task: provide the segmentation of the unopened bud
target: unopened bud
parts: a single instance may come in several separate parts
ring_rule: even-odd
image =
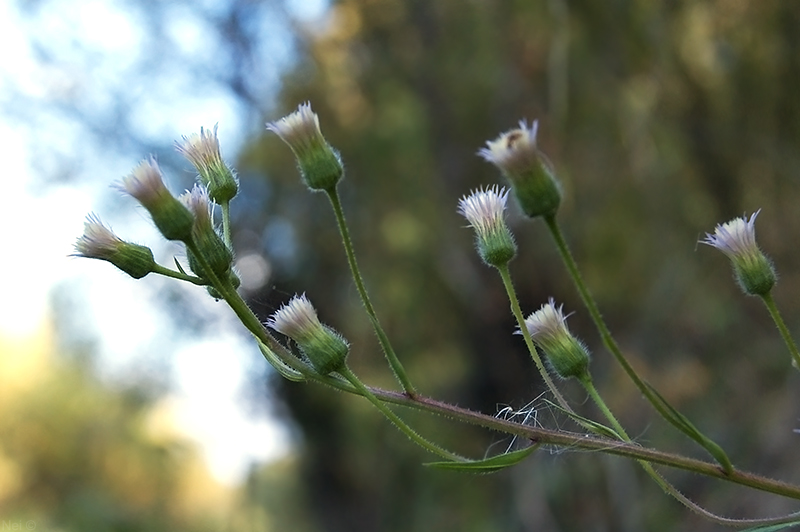
[[[76,256],[98,259],[108,261],[124,272],[136,279],[140,279],[154,270],[155,261],[151,250],[147,247],[123,241],[116,236],[111,230],[104,226],[96,215],[90,213],[84,225],[84,233],[75,243]]]
[[[498,167],[511,184],[518,201],[524,213],[530,217],[551,216],[556,213],[561,201],[561,186],[547,157],[538,149],[536,141],[538,122],[534,121],[530,129],[524,120],[519,123],[519,128],[504,133],[493,141],[487,141],[487,147],[479,150],[478,154],[486,160]]]
[[[231,251],[213,227],[211,205],[207,191],[202,185],[195,185],[191,191],[188,191],[179,198],[194,216],[194,222],[192,230],[192,239],[196,247],[214,273],[221,275],[226,274],[230,269],[233,259]],[[202,269],[197,262],[196,256],[190,262],[190,266],[199,276],[204,277]]]
[[[515,256],[517,248],[512,235],[504,220],[504,212],[509,190],[495,186],[482,190],[474,191],[468,196],[463,197],[459,202],[458,212],[466,218],[475,231],[477,249],[482,259],[489,265],[497,267],[505,266]]]
[[[200,134],[193,134],[187,137],[183,137],[183,142],[176,144],[177,150],[192,163],[198,172],[201,182],[208,190],[210,196],[218,205],[229,201],[238,193],[238,183],[233,170],[222,160],[219,142],[217,136],[217,126],[215,125],[212,131],[201,128]]]
[[[588,368],[590,357],[587,348],[576,338],[569,331],[566,324],[566,319],[562,311],[563,306],[556,307],[552,297],[548,303],[532,314],[525,321],[525,325],[534,342],[544,353],[553,371],[562,378],[566,379],[572,377],[582,380],[588,376]]]
[[[172,240],[186,241],[190,238],[193,221],[193,217],[186,207],[171,194],[164,184],[161,172],[154,159],[143,160],[132,173],[124,178],[118,188],[137,199],[148,211],[156,226],[165,238]]]
[[[299,106],[297,111],[279,120],[266,124],[267,129],[277,134],[292,150],[295,155],[302,178],[309,188],[316,191],[332,191],[345,173],[338,152],[330,146],[321,133],[318,116],[312,111],[309,103],[304,103]]]
[[[756,244],[754,222],[760,210],[752,214],[749,220],[744,216],[716,226],[714,234],[706,234],[705,239],[700,242],[717,248],[727,255],[732,263],[735,276],[740,286],[745,293],[751,295],[765,295],[769,293],[777,281],[777,277],[771,262]]]
[[[294,297],[273,314],[267,324],[271,328],[289,337],[296,342],[302,352],[309,360],[316,371],[322,375],[327,375],[343,368],[349,351],[349,346],[346,340],[338,333],[332,329],[320,323],[316,311],[305,295]]]

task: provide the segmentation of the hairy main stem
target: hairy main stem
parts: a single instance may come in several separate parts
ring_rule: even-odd
[[[566,448],[575,448],[602,452],[627,458],[644,460],[651,463],[688,471],[794,499],[800,500],[800,486],[795,485],[739,470],[735,470],[729,475],[717,464],[653,449],[642,447],[636,444],[577,433],[551,430],[527,425],[523,425],[463,408],[420,395],[411,398],[402,393],[370,387],[369,390],[382,401],[405,406],[441,415],[448,418],[528,439],[532,442]],[[347,392],[361,394],[346,382],[339,379],[327,377],[311,378],[317,381]]]
[[[463,462],[468,461],[463,457],[451,452],[427,440],[409,426],[373,394],[348,367],[345,366],[337,372],[350,382],[358,393],[367,399],[388,419],[401,431],[414,442],[430,452],[450,461]]]
[[[733,519],[720,516],[709,511],[696,503],[684,495],[664,477],[656,471],[651,463],[643,459],[636,459],[645,471],[663,491],[691,510],[706,518],[721,524],[732,526],[769,525],[783,523],[796,519],[800,514],[795,513],[790,515],[773,518],[749,519]],[[591,398],[621,438],[627,443],[631,443],[630,437],[600,395],[593,383],[591,376],[587,373],[580,381]]]

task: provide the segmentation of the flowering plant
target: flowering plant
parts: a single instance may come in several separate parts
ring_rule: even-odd
[[[536,145],[537,122],[528,127],[526,122],[489,142],[478,154],[497,167],[506,178],[511,189],[490,186],[463,196],[456,207],[474,231],[477,251],[483,261],[498,272],[508,296],[510,308],[531,357],[557,407],[574,422],[573,430],[553,430],[468,410],[418,393],[380,322],[359,269],[338,192],[345,171],[340,156],[322,134],[318,117],[306,103],[293,113],[268,125],[294,152],[302,178],[310,190],[325,193],[332,206],[353,280],[385,357],[396,378],[399,392],[366,386],[346,362],[350,346],[345,337],[323,323],[307,295],[293,296],[263,324],[237,292],[239,281],[233,265],[234,252],[230,232],[230,204],[239,190],[234,170],[222,161],[215,129],[184,138],[177,148],[197,169],[200,183],[178,199],[166,187],[158,164],[146,159],[119,186],[143,205],[164,237],[185,244],[190,273],[176,260],[176,271],[157,264],[147,247],[122,241],[93,214],[87,220],[84,234],[76,241],[76,255],[108,261],[138,280],[152,272],[206,287],[212,296],[227,303],[253,337],[265,358],[284,378],[296,382],[312,382],[364,397],[405,435],[441,460],[426,465],[437,468],[488,473],[518,464],[542,445],[585,449],[634,459],[663,491],[696,513],[721,524],[771,531],[800,524],[800,513],[768,518],[737,519],[716,515],[678,491],[655,467],[677,468],[800,501],[800,487],[736,469],[724,450],[667,401],[657,390],[639,375],[618,346],[580,274],[556,218],[563,192],[552,164]],[[517,244],[505,220],[506,201],[512,191],[526,217],[543,220],[566,268],[606,348],[657,413],[709,453],[713,463],[636,445],[592,383],[589,349],[567,328],[567,316],[553,298],[525,319],[508,269],[517,252]],[[800,354],[770,295],[777,279],[773,265],[757,246],[755,236],[756,213],[718,226],[701,242],[720,249],[731,259],[736,278],[745,293],[761,297],[776,324],[796,367],[800,367]],[[525,447],[486,458],[472,459],[443,447],[415,431],[389,405],[400,405],[508,434],[530,442]],[[576,379],[596,405],[604,419],[586,418],[562,395],[560,385],[564,379]],[[214,226],[213,205],[221,206],[222,230]]]

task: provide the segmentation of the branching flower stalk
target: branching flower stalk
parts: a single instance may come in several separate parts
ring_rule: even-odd
[[[353,279],[391,369],[403,387],[403,393],[367,387],[345,363],[350,345],[341,335],[321,322],[306,295],[293,297],[264,325],[237,292],[239,281],[233,267],[229,206],[239,187],[233,170],[222,161],[216,131],[200,130],[200,134],[184,138],[177,148],[198,170],[199,184],[178,199],[169,192],[154,158],[145,160],[117,187],[141,202],[164,237],[184,243],[192,276],[176,260],[177,272],[156,263],[149,248],[120,239],[93,214],[88,217],[82,235],[75,244],[75,255],[107,261],[136,279],[155,273],[206,287],[212,296],[225,301],[256,340],[266,360],[284,377],[294,382],[314,382],[365,398],[416,444],[447,461],[428,465],[468,471],[492,471],[516,464],[542,445],[590,450],[636,460],[664,491],[695,512],[718,523],[737,527],[800,524],[800,513],[770,518],[734,519],[718,516],[685,497],[653,467],[658,465],[685,470],[800,501],[800,487],[733,468],[722,449],[706,437],[636,374],[617,346],[579,272],[555,218],[563,192],[549,162],[536,146],[536,122],[529,128],[525,122],[490,143],[479,153],[504,171],[524,212],[531,217],[543,217],[564,263],[605,344],[635,384],[663,417],[706,448],[718,464],[635,445],[594,386],[589,369],[589,350],[569,332],[563,310],[552,301],[524,319],[508,268],[518,249],[503,217],[509,191],[494,186],[476,191],[460,200],[459,209],[475,230],[477,251],[484,262],[498,270],[509,298],[511,308],[534,363],[562,410],[593,435],[541,428],[475,412],[420,395],[414,389],[380,325],[360,274],[337,189],[344,172],[338,153],[322,138],[317,117],[306,103],[294,113],[268,126],[294,150],[303,180],[311,190],[325,192],[332,205]],[[737,280],[747,295],[758,295],[767,307],[791,353],[794,364],[800,368],[800,354],[770,294],[776,280],[775,269],[755,244],[754,228],[755,214],[720,225],[702,242],[722,250],[731,259]],[[469,460],[426,439],[409,426],[389,405],[408,407],[529,440],[531,447],[481,460]],[[579,381],[612,428],[578,415],[559,392],[550,370],[563,379],[574,378]],[[302,357],[294,354],[269,332],[267,325],[295,342]],[[222,206],[222,232],[213,225],[213,204]]]
[[[508,264],[516,256],[517,248],[514,238],[505,222],[504,216],[509,190],[495,186],[473,192],[459,201],[458,212],[466,218],[475,232],[476,248],[484,263],[497,269],[507,294],[512,311],[529,352],[536,367],[551,393],[562,408],[568,412],[572,412],[571,407],[560,392],[547,371],[524,325],[524,319],[510,273]]]
[[[232,249],[230,221],[230,202],[238,192],[238,181],[232,168],[223,161],[217,136],[217,125],[210,131],[201,127],[200,133],[183,137],[183,142],[176,142],[176,150],[190,161],[197,170],[200,183],[204,185],[208,191],[211,199],[221,207],[222,215],[224,241],[228,247]]]
[[[721,447],[704,435],[684,416],[680,414],[646,382],[639,376],[622,353],[602,317],[593,298],[587,288],[557,224],[556,214],[560,205],[562,190],[551,163],[538,147],[536,137],[538,125],[535,121],[529,129],[525,121],[521,121],[518,128],[503,133],[496,140],[487,142],[487,146],[477,152],[482,158],[498,167],[511,184],[523,212],[530,218],[542,217],[545,221],[565,266],[599,333],[604,344],[644,396],[667,421],[701,445],[728,471],[732,471],[732,464]]]
[[[567,449],[572,448],[598,452],[633,459],[641,459],[650,463],[687,471],[800,501],[800,487],[788,483],[736,469],[729,476],[716,464],[684,456],[648,448],[636,444],[590,435],[559,430],[552,430],[513,422],[439,401],[419,394],[414,399],[398,392],[369,387],[369,391],[381,401],[416,409],[503,433],[528,439],[532,442]],[[317,376],[309,379],[347,393],[362,394],[345,380],[332,376]]]
[[[318,116],[311,109],[310,103],[300,104],[297,111],[277,121],[267,124],[267,129],[277,134],[294,152],[303,181],[310,190],[325,192],[333,209],[351,273],[358,292],[385,356],[396,378],[408,395],[414,396],[416,391],[381,325],[368,293],[357,263],[354,249],[338,193],[337,186],[345,174],[338,152],[330,146],[322,134],[320,129]]]
[[[566,324],[566,318],[563,313],[563,305],[557,308],[552,297],[549,302],[525,319],[525,328],[538,346],[546,353],[548,361],[556,374],[563,379],[575,378],[583,387],[589,396],[610,424],[618,438],[627,443],[632,443],[631,438],[601,396],[594,385],[589,368],[590,355],[585,345],[571,334]],[[774,524],[789,519],[796,518],[796,514],[772,519],[757,519],[751,520],[731,519],[716,515],[687,498],[653,468],[648,461],[639,459],[637,462],[665,493],[675,498],[689,509],[705,517],[721,524],[742,526]]]
[[[274,313],[266,325],[294,340],[319,375],[327,376],[335,372],[345,378],[360,394],[368,400],[388,419],[414,442],[431,453],[451,461],[462,462],[467,460],[425,439],[410,427],[374,395],[347,366],[346,359],[349,352],[349,344],[339,333],[319,321],[316,310],[304,294],[301,296],[296,296]]]

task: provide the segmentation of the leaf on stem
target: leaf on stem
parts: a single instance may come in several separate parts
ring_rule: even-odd
[[[722,467],[726,473],[731,473],[733,469],[732,463],[722,448],[699,431],[687,418],[668,403],[653,386],[646,382],[644,383],[658,403],[652,403],[667,420],[707,450],[711,455]]]
[[[800,525],[800,519],[794,521],[775,525],[762,526],[754,528],[750,528],[742,531],[743,532],[776,532]]]
[[[174,257],[174,262],[179,272],[184,275],[187,275],[184,269],[180,263],[177,259],[177,257]]]
[[[256,338],[258,346],[262,354],[265,358],[279,373],[283,377],[293,382],[304,382],[306,379],[303,374],[287,365],[266,345],[260,340]]]
[[[602,424],[579,415],[574,412],[568,411],[563,408],[559,405],[546,400],[547,403],[563,412],[581,426],[590,431],[604,437],[616,440],[625,440],[615,430]]]
[[[523,449],[506,453],[482,460],[472,460],[464,462],[451,461],[426,463],[425,466],[441,469],[451,470],[483,474],[493,473],[514,465],[522,461],[539,448],[539,443]]]

